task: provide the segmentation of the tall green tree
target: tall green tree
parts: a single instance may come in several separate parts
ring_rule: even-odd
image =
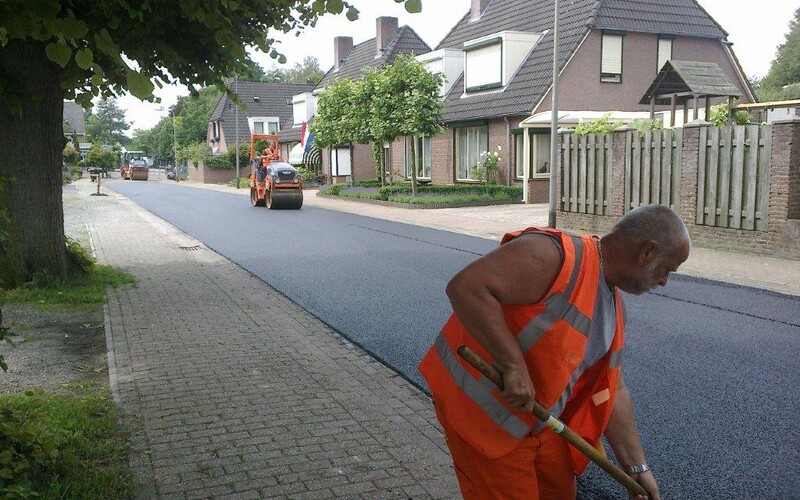
[[[392,64],[382,68],[383,77],[378,80],[378,87],[372,92],[373,98],[370,104],[370,113],[375,136],[390,142],[401,136],[412,137],[411,161],[412,169],[412,194],[416,196],[416,190],[419,154],[417,137],[430,137],[442,131],[442,116],[443,102],[439,94],[442,77],[431,73],[419,62],[410,55],[399,55]]]
[[[320,148],[350,144],[358,133],[353,116],[354,111],[358,106],[356,99],[356,83],[348,79],[340,79],[326,87],[318,96],[316,114],[314,121],[310,127],[314,135],[314,141]],[[353,163],[352,146],[350,149],[350,163],[352,169]]]
[[[800,98],[800,8],[794,12],[794,17],[789,24],[789,31],[786,35],[784,43],[779,46],[775,57],[767,74],[759,83],[757,93],[760,100],[777,100],[796,99]]]
[[[128,143],[129,139],[124,132],[130,128],[130,124],[125,119],[125,113],[123,109],[118,106],[116,99],[111,98],[100,101],[93,109],[87,120],[86,128],[92,142],[96,144],[104,144],[111,145],[120,144],[124,145]]]
[[[0,262],[0,278],[6,286],[26,281],[35,270],[42,269],[61,279],[68,273],[61,192],[61,167],[64,143],[63,128],[63,100],[70,99],[89,107],[93,96],[109,99],[128,91],[142,99],[151,99],[154,86],[180,81],[195,89],[212,84],[226,90],[225,78],[246,69],[246,45],[253,45],[282,62],[268,35],[270,30],[288,32],[315,24],[320,14],[346,12],[349,19],[357,18],[358,11],[344,0],[254,0],[247,2],[224,0],[131,3],[123,0],[5,0],[0,3],[0,179],[5,181],[0,207],[7,215],[5,247]],[[421,11],[421,0],[403,0],[408,11]]]
[[[176,128],[177,139],[178,147],[184,147],[192,143],[206,140],[208,125],[208,120],[222,93],[215,87],[204,87],[197,94],[179,98],[180,108],[176,107],[177,111],[176,115],[180,120],[180,127]]]

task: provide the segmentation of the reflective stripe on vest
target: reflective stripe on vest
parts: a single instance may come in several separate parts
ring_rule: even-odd
[[[539,314],[527,325],[521,330],[517,337],[517,341],[523,353],[528,352],[541,336],[553,326],[557,320],[562,319],[586,337],[588,337],[591,324],[591,320],[570,303],[569,300],[576,284],[583,258],[584,248],[583,242],[579,237],[571,236],[575,250],[575,257],[572,270],[568,284],[563,292],[550,295],[543,303],[546,309]]]
[[[517,439],[521,439],[530,431],[530,427],[524,422],[508,411],[491,393],[497,388],[491,380],[484,376],[476,380],[464,367],[459,361],[442,334],[440,334],[435,341],[435,347],[438,355],[454,381],[474,402],[478,404],[495,423]]]

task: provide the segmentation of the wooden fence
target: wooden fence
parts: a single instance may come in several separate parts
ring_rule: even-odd
[[[623,187],[624,212],[646,204],[662,204],[678,210],[680,204],[681,166],[683,159],[683,128],[641,132],[634,130],[605,135],[595,134],[577,136],[572,133],[562,133],[561,211],[593,215],[609,215],[612,192],[613,141],[621,139],[624,133],[624,158],[615,159],[624,163]],[[696,223],[700,225],[749,230],[767,231],[769,195],[769,173],[772,131],[771,126],[747,125],[726,127],[700,127],[699,150],[689,153],[698,155]]]
[[[703,127],[700,131],[700,143],[698,165],[697,224],[727,228],[766,231],[769,211],[769,173],[771,150],[772,126],[747,125],[727,127]]]
[[[683,129],[665,129],[663,130],[648,130],[643,133],[633,130],[625,132],[625,169],[624,206],[626,211],[648,204],[661,204],[676,209],[680,195],[680,173],[682,155]]]
[[[561,203],[563,211],[596,215],[606,215],[610,213],[609,202],[611,187],[611,167],[612,163],[611,154],[613,142],[612,135],[591,134],[582,136],[577,136],[571,133],[563,133],[562,138],[562,169],[561,190],[562,196]]]

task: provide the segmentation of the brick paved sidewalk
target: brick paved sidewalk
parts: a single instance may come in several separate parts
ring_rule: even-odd
[[[138,498],[370,498],[455,498],[459,497],[450,459],[428,398],[415,387],[336,334],[317,319],[256,278],[123,197],[112,193],[107,197],[92,197],[89,229],[99,261],[129,270],[138,277],[138,285],[109,292],[107,329],[112,387],[132,431]],[[87,188],[82,186],[79,195],[89,198]]]

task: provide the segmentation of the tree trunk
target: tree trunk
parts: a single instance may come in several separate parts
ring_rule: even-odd
[[[0,180],[4,185],[0,199],[0,210],[5,210],[8,218],[4,228],[7,235],[4,252],[0,252],[0,285],[14,286],[27,281],[35,271],[43,271],[60,280],[67,276],[67,262],[64,231],[62,195],[62,164],[65,141],[63,131],[63,101],[65,93],[60,86],[64,70],[48,59],[45,53],[45,43],[12,41],[0,50],[0,82],[4,83],[0,100]]]
[[[412,196],[416,198],[417,176],[417,156],[418,158],[417,149],[418,145],[416,136],[411,135],[411,140],[412,138],[411,159],[412,172],[411,178]]]

